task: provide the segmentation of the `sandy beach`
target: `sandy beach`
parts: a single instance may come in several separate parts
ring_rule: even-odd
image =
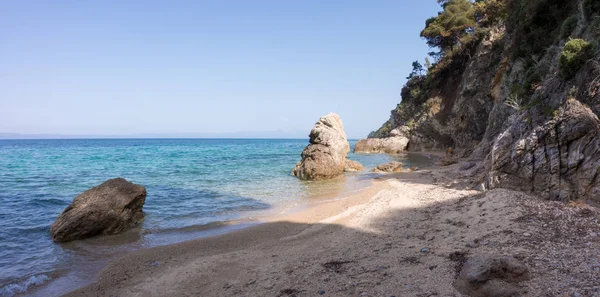
[[[520,284],[524,296],[574,296],[572,292],[584,292],[583,296],[598,296],[600,289],[600,238],[599,210],[583,204],[569,204],[547,201],[521,192],[499,189],[484,192],[474,191],[468,175],[456,166],[384,175],[373,181],[373,185],[342,199],[317,203],[299,212],[271,217],[264,224],[223,235],[128,253],[103,269],[95,283],[71,292],[65,296],[462,296],[452,285],[463,260],[474,254],[508,255],[523,261],[529,269],[530,279]]]
[[[0,130],[0,297],[113,296],[370,297],[600,297],[600,0],[441,0],[433,1],[251,1],[66,1],[0,1],[2,46]]]

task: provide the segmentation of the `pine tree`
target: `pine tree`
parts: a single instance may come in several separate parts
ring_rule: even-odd
[[[421,37],[425,38],[429,46],[439,48],[442,54],[447,51],[452,49],[462,44],[461,39],[467,35],[472,34],[476,25],[475,10],[472,2],[468,0],[448,0],[446,1],[439,1],[444,9],[438,16],[430,18],[426,22],[426,27],[421,33]]]

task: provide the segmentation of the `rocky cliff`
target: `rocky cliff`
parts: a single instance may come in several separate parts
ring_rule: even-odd
[[[446,47],[440,42],[441,53],[435,63],[429,66],[425,74],[412,75],[403,89],[401,102],[391,113],[390,119],[378,130],[371,133],[370,138],[392,139],[391,131],[406,131],[403,136],[407,138],[406,150],[444,150],[451,148],[461,157],[477,161],[476,176],[484,187],[510,187],[539,193],[550,199],[562,200],[583,198],[600,202],[600,128],[598,117],[600,110],[600,2],[592,0],[569,1],[551,0],[488,0],[475,3],[474,21],[467,30],[468,34],[458,42]],[[430,37],[430,24],[437,21],[433,18],[428,21],[422,36]],[[443,8],[461,1],[444,1]],[[428,43],[441,41],[431,38]],[[382,143],[386,140],[370,141]]]

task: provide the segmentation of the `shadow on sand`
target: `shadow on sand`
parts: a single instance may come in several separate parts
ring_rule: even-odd
[[[370,199],[369,203],[349,208],[336,217],[335,223],[318,223],[272,222],[222,235],[128,253],[106,266],[95,283],[72,292],[67,296],[414,296],[463,296],[451,286],[461,265],[451,254],[491,253],[515,256],[534,268],[533,279],[523,284],[523,296],[543,296],[549,291],[556,296],[569,291],[560,275],[546,275],[551,269],[538,268],[560,264],[561,256],[568,256],[569,250],[554,250],[554,257],[539,247],[542,242],[553,243],[551,236],[545,234],[524,236],[524,232],[541,227],[542,221],[523,220],[528,214],[527,209],[518,202],[532,198],[523,193],[500,189],[482,193],[436,186],[419,179],[413,174],[386,178],[388,183],[400,183],[393,187],[387,188]],[[593,267],[579,274],[569,274],[575,279],[586,273],[593,273]]]

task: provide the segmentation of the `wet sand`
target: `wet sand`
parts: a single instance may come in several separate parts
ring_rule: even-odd
[[[466,254],[488,253],[514,256],[526,263],[532,276],[530,280],[522,284],[524,296],[568,296],[575,291],[585,296],[597,288],[600,294],[600,280],[597,273],[600,269],[600,226],[597,222],[600,212],[584,205],[571,205],[558,202],[548,202],[520,192],[498,189],[482,193],[471,189],[474,185],[466,174],[461,172],[458,164],[446,168],[388,175],[375,181],[373,185],[339,200],[318,201],[298,212],[270,217],[264,224],[222,235],[127,253],[103,269],[95,283],[72,292],[66,296],[463,296],[452,287],[458,265],[448,255],[457,252]],[[579,217],[580,212],[593,215]]]

